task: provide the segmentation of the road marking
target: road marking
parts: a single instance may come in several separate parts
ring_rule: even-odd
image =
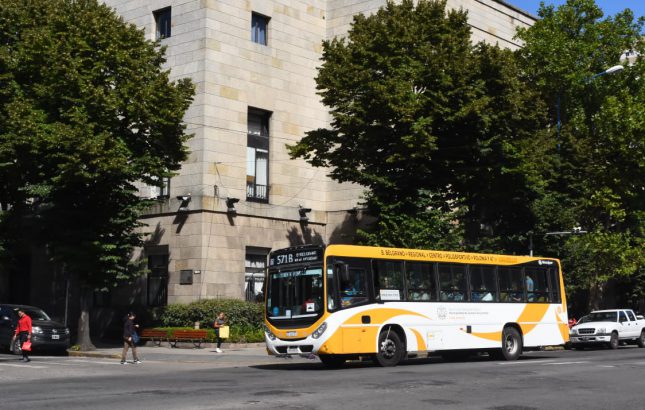
[[[564,365],[575,364],[579,364],[590,363],[587,361],[576,361],[574,362],[560,362],[548,363],[542,364],[543,366],[550,365]]]
[[[120,364],[120,362],[117,358],[113,361],[103,361],[89,360],[73,359],[68,360],[71,362],[89,364]]]
[[[0,362],[0,365],[3,366],[16,367],[20,368],[37,369],[44,369],[50,367],[48,366],[42,366],[26,364],[16,364],[4,363]]]
[[[519,365],[523,364],[532,365],[534,364],[551,362],[554,360],[520,360],[522,361],[504,362],[496,363],[499,365]]]

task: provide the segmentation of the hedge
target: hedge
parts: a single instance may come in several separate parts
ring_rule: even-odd
[[[235,329],[245,329],[245,332],[258,330],[262,330],[264,311],[264,305],[257,303],[234,299],[207,299],[185,304],[173,304],[166,306],[160,317],[161,324],[165,327],[186,327],[193,328],[195,322],[199,321],[201,328],[211,328],[213,323],[219,312],[224,312],[228,319],[228,323],[231,327],[231,332]]]

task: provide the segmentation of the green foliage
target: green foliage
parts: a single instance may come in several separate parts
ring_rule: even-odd
[[[161,323],[165,326],[185,326],[192,327],[195,322],[199,321],[202,327],[210,327],[219,313],[224,312],[227,316],[229,325],[238,329],[262,329],[264,314],[264,308],[262,304],[233,299],[206,299],[187,304],[174,304],[168,305],[160,316]]]
[[[445,1],[403,1],[399,4],[391,2],[370,17],[356,16],[346,39],[335,39],[324,43],[323,62],[316,79],[319,93],[332,116],[331,128],[311,131],[298,143],[288,148],[292,157],[301,157],[313,165],[331,167],[330,176],[337,181],[361,184],[368,189],[366,200],[370,213],[380,220],[361,237],[365,243],[404,246],[462,248],[480,250],[488,249],[517,251],[517,232],[528,232],[532,222],[529,203],[536,195],[532,187],[538,170],[524,164],[522,154],[533,150],[530,144],[531,131],[544,123],[542,102],[520,79],[514,57],[510,51],[483,44],[471,45],[466,12],[446,9]]]
[[[550,124],[546,132],[535,133],[535,144],[546,149],[542,158],[527,156],[525,161],[542,176],[536,183],[540,196],[532,205],[538,232],[567,230],[580,225],[590,232],[588,236],[549,240],[543,249],[562,256],[570,290],[577,292],[588,291],[590,295],[589,307],[600,307],[604,286],[610,281],[632,284],[632,289],[641,289],[640,298],[645,297],[642,284],[634,282],[643,266],[643,227],[645,135],[645,65],[642,57],[645,53],[645,42],[642,36],[644,19],[635,20],[630,9],[606,19],[593,0],[570,0],[562,7],[544,6],[539,11],[540,18],[531,28],[519,30],[518,37],[526,44],[517,54],[524,74],[531,85],[548,103]],[[625,50],[641,54],[634,64],[615,74],[597,75],[617,64]],[[639,297],[633,294],[628,297],[632,300]],[[558,115],[561,119],[561,127],[557,123]]]
[[[170,81],[168,71],[163,69],[164,51],[156,44],[145,39],[142,31],[126,23],[109,8],[95,0],[3,0],[0,4],[0,158],[0,205],[8,209],[0,235],[0,242],[7,241],[6,235],[18,235],[24,243],[34,242],[46,246],[50,255],[68,272],[78,276],[82,284],[98,288],[115,285],[134,276],[137,269],[129,264],[132,249],[141,244],[138,217],[147,204],[139,199],[134,184],[138,181],[154,183],[155,177],[170,175],[187,155],[185,144],[188,138],[182,118],[192,99],[193,87],[189,80]]]

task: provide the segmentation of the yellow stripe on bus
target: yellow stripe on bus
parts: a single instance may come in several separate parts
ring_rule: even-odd
[[[422,336],[418,331],[414,329],[410,329],[414,334],[416,336],[417,342],[417,351],[426,351],[427,349],[425,342]]]

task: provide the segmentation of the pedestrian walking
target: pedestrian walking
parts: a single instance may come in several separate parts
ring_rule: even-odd
[[[128,350],[130,348],[132,349],[133,361],[134,364],[140,364],[141,362],[138,358],[136,346],[134,339],[136,336],[136,329],[139,325],[135,324],[134,321],[136,314],[130,311],[124,319],[124,323],[123,338],[124,343],[123,348],[121,360],[121,364],[125,364]]]
[[[213,324],[214,330],[215,328],[215,333],[217,345],[216,350],[217,353],[222,353],[221,347],[222,339],[220,333],[221,328],[226,325],[227,319],[224,313],[225,312],[220,312],[215,320]]]
[[[30,362],[31,360],[28,356],[28,351],[31,349],[26,349],[27,346],[23,346],[28,340],[31,344],[32,326],[32,320],[20,307],[17,311],[19,317],[18,324],[15,330],[15,333],[12,339],[12,347],[17,339],[19,340],[20,346],[22,353],[22,358],[19,360],[26,362]]]

